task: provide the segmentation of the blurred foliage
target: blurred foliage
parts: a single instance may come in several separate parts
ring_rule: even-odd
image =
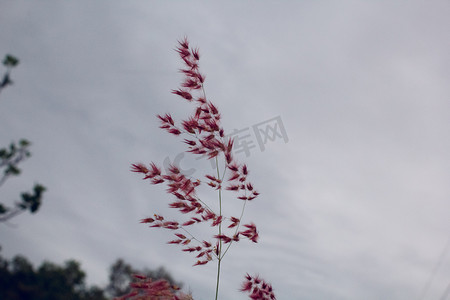
[[[28,140],[22,139],[17,144],[13,142],[8,147],[0,149],[0,186],[2,186],[6,180],[12,176],[17,176],[22,172],[18,165],[31,155],[29,148],[31,144]],[[42,184],[35,184],[31,193],[27,192],[22,193],[20,201],[18,201],[12,206],[8,206],[5,204],[0,202],[0,222],[4,222],[21,213],[28,210],[32,213],[36,213],[41,205],[43,193],[46,189]],[[19,59],[9,54],[3,59],[3,64],[7,69],[0,84],[0,91],[8,85],[12,84],[10,77],[10,73],[11,69],[19,64]]]
[[[0,256],[0,299],[17,300],[29,299],[40,300],[106,300],[103,290],[96,286],[87,287],[85,283],[86,273],[80,268],[80,264],[74,260],[68,260],[62,266],[49,262],[42,263],[40,267],[36,269],[33,266],[25,257],[18,255],[9,261]]]
[[[8,68],[14,67],[18,65],[19,61],[20,60],[11,55],[7,54],[4,59],[3,61],[3,65],[4,65]]]
[[[21,170],[18,168],[18,164],[31,155],[28,149],[30,145],[30,142],[24,139],[21,139],[18,144],[14,143],[14,142],[10,144],[8,148],[0,148],[0,168],[4,168],[3,174],[0,180],[0,185],[4,183],[8,177],[12,176],[16,176],[20,174]]]
[[[7,69],[4,75],[3,74],[3,78],[0,82],[0,91],[7,86],[12,84],[13,83],[11,79],[10,78],[10,72],[12,68],[17,66],[19,63],[19,59],[11,55],[7,54],[4,59],[3,62],[3,64]]]
[[[17,176],[22,172],[18,165],[24,160],[31,155],[29,150],[30,142],[22,138],[17,144],[13,142],[8,146],[10,147],[0,149],[0,170],[2,171],[0,177],[0,187],[10,176]],[[42,195],[46,189],[43,185],[35,184],[31,193],[25,192],[21,194],[21,200],[15,203],[14,207],[9,207],[2,203],[0,203],[0,223],[8,220],[20,213],[28,210],[32,213],[36,213],[41,205],[42,199]]]

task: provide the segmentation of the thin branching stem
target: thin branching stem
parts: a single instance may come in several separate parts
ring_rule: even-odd
[[[240,217],[239,216],[239,220],[242,220],[243,215],[245,210],[245,205],[246,207],[247,200],[245,201],[244,202]],[[223,254],[222,253],[222,258],[223,258],[229,249],[233,242],[232,240],[228,245]],[[236,226],[235,235],[237,234],[240,227],[241,221],[239,221],[238,225]]]
[[[216,287],[215,300],[219,299],[218,298],[219,291],[220,275],[221,262],[223,257],[222,254],[222,240],[219,240],[218,258],[217,271]],[[219,203],[219,217],[222,217],[222,197],[221,191],[222,193],[222,189],[221,187],[218,191]],[[219,165],[217,155],[216,158],[216,165],[218,179],[220,176]],[[220,223],[219,222],[218,229],[219,237],[222,233],[221,227],[223,225]]]

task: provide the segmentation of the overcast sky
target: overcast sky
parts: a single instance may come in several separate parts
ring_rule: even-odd
[[[0,226],[2,255],[8,257],[21,253],[37,264],[47,259],[59,263],[72,258],[80,261],[90,283],[107,284],[107,269],[119,256],[137,267],[166,267],[199,300],[213,298],[215,266],[193,267],[194,257],[167,243],[168,232],[149,228],[138,221],[155,213],[176,217],[178,213],[167,208],[169,198],[162,187],[149,184],[130,171],[130,163],[174,161],[184,148],[181,142],[159,129],[155,114],[171,112],[178,121],[190,114],[193,107],[169,92],[179,86],[181,64],[174,50],[177,40],[186,35],[200,51],[207,95],[220,109],[227,132],[239,131],[239,136],[254,147],[235,156],[249,165],[251,180],[262,195],[247,206],[245,220],[257,223],[261,241],[257,244],[244,241],[234,245],[223,262],[222,299],[247,299],[238,289],[245,273],[257,273],[273,284],[278,299],[367,300],[450,299],[445,291],[450,283],[450,54],[450,2],[444,1],[184,1],[39,1],[3,0],[0,5],[0,56],[13,53],[21,63],[12,73],[14,84],[0,93],[0,146],[25,137],[32,142],[32,157],[21,165],[24,173],[1,186],[1,203],[10,203],[37,182],[47,186],[43,206],[36,215],[23,214]],[[198,177],[210,171],[210,166],[186,155],[178,164]],[[277,128],[274,138],[258,144],[256,126],[268,133]],[[224,203],[227,210],[240,209],[230,194]]]

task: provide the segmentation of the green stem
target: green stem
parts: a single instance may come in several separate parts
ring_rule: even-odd
[[[215,300],[219,299],[218,298],[219,288],[220,276],[220,272],[221,260],[219,257],[218,262],[218,264],[216,286]]]
[[[218,259],[217,272],[216,287],[215,300],[219,299],[218,298],[219,290],[220,274],[222,255],[222,242],[223,241],[219,240],[219,244],[218,255],[217,254]],[[219,192],[219,216],[222,216],[222,204],[221,189],[220,187],[218,194]],[[217,177],[218,179],[220,175],[219,170],[218,159],[216,155],[216,161]],[[221,222],[218,229],[219,235],[221,235]]]

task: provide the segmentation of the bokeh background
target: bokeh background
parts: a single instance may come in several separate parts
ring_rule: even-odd
[[[32,157],[22,164],[23,174],[1,186],[1,203],[11,203],[36,182],[48,187],[41,210],[35,215],[23,214],[0,226],[2,255],[8,257],[21,253],[37,264],[46,259],[59,262],[72,258],[80,261],[90,283],[106,285],[108,268],[119,256],[136,266],[155,268],[162,265],[193,294],[195,299],[212,299],[214,291],[215,265],[193,267],[194,257],[167,243],[168,232],[148,228],[138,221],[155,213],[176,216],[169,208],[165,188],[148,184],[129,170],[132,162],[171,162],[185,149],[181,142],[159,129],[156,114],[170,112],[178,121],[192,112],[192,106],[170,93],[183,78],[177,71],[182,65],[174,49],[178,40],[187,35],[193,46],[199,46],[207,95],[220,109],[226,131],[242,130],[254,147],[235,156],[248,164],[252,181],[262,195],[247,206],[245,220],[257,223],[261,237],[258,245],[243,241],[233,246],[223,263],[222,299],[247,299],[238,289],[245,273],[259,274],[273,284],[278,299],[376,299],[449,299],[450,269],[449,236],[450,222],[450,76],[449,1],[59,1],[4,1],[0,2],[0,56],[11,54],[20,58],[20,65],[10,73],[14,84],[0,93],[0,146],[27,137],[32,143]],[[252,127],[276,117],[284,125],[286,140],[277,135],[260,148]],[[199,176],[210,171],[208,165],[186,155],[178,164]],[[230,210],[239,208],[230,194],[223,204]]]

